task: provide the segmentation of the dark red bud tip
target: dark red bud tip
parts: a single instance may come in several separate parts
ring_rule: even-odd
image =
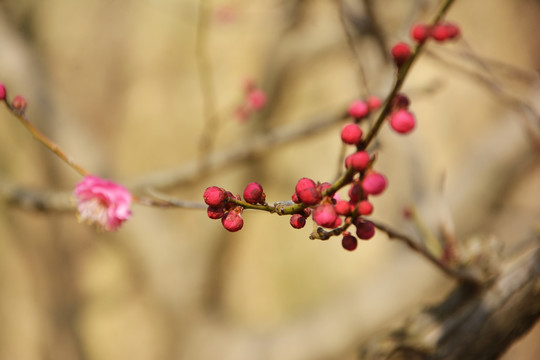
[[[300,214],[293,214],[290,219],[290,223],[293,228],[300,229],[304,227],[306,223],[306,218]]]
[[[266,195],[264,194],[262,186],[259,183],[253,182],[247,185],[243,193],[244,200],[249,203],[252,204],[263,204],[265,203]]]
[[[391,51],[393,59],[397,66],[400,66],[407,62],[411,56],[411,50],[408,44],[402,42],[395,44]]]
[[[312,211],[312,209],[310,208],[304,208],[302,211],[302,217],[303,215],[306,219],[307,218],[311,215]]]
[[[406,109],[408,109],[410,105],[410,100],[407,95],[400,93],[398,93],[392,100],[392,106],[393,110]]]
[[[357,239],[353,236],[351,235],[345,235],[342,239],[342,247],[346,250],[350,251],[354,251],[357,247],[358,243]]]
[[[348,193],[350,202],[355,203],[357,203],[360,199],[363,194],[363,191],[361,186],[357,183],[353,183],[349,189]]]
[[[225,213],[225,211],[224,207],[219,207],[209,206],[207,209],[207,214],[210,219],[219,219],[223,217]]]

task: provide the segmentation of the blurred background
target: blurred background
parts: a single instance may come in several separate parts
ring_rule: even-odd
[[[392,85],[394,70],[386,54],[396,41],[409,41],[408,29],[415,21],[430,21],[440,2],[428,0],[332,0],[153,0],[1,0],[0,5],[0,81],[6,85],[9,98],[22,93],[29,103],[27,114],[31,122],[92,173],[121,182],[142,195],[153,188],[174,198],[200,202],[205,187],[217,185],[239,194],[248,182],[261,182],[269,202],[289,199],[297,180],[305,176],[320,181],[333,181],[340,167],[340,115],[351,100],[373,94],[384,97]],[[2,105],[0,109],[0,181],[4,200],[0,204],[0,359],[140,360],[151,359],[355,359],[360,342],[401,321],[415,308],[441,299],[454,284],[418,255],[381,233],[352,252],[342,250],[338,237],[325,242],[309,240],[311,222],[302,230],[291,229],[288,218],[246,210],[244,229],[232,235],[218,221],[209,220],[204,210],[163,209],[134,205],[132,218],[116,233],[103,233],[78,222],[73,211],[65,211],[79,176],[35,140]],[[430,43],[402,89],[410,98],[418,123],[412,136],[398,136],[385,125],[379,137],[377,169],[389,178],[389,190],[376,199],[373,217],[414,236],[416,228],[402,217],[405,206],[416,206],[425,222],[436,234],[441,224],[454,231],[458,240],[495,238],[509,246],[525,239],[539,226],[540,167],[537,160],[539,119],[531,109],[538,108],[539,91],[537,77],[540,64],[540,2],[531,0],[456,1],[447,18],[460,25],[464,39],[451,44]],[[239,120],[234,110],[244,101],[246,81],[253,81],[268,94],[268,105],[246,121]],[[506,359],[536,359],[540,346],[538,327],[509,351]],[[30,194],[51,194],[58,201],[41,211],[9,201]],[[301,128],[288,140],[256,146],[267,134],[290,134]],[[247,154],[225,162],[221,156],[246,148]]]

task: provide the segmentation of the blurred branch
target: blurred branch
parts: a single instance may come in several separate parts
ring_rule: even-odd
[[[216,109],[216,96],[213,81],[213,73],[211,63],[208,52],[208,25],[209,27],[208,4],[209,0],[199,0],[198,14],[196,32],[196,48],[195,50],[197,67],[202,96],[202,108],[204,119],[204,127],[200,139],[200,157],[203,158],[209,154],[213,148],[216,134],[218,133],[217,128],[219,124],[219,120]],[[201,167],[208,166],[209,163],[201,162]]]
[[[365,360],[398,359],[408,359],[485,360],[499,358],[511,344],[528,331],[537,321],[540,316],[540,236],[531,242],[516,256],[507,259],[499,264],[500,276],[487,290],[481,291],[467,284],[460,284],[442,301],[436,305],[425,308],[407,320],[405,324],[362,346],[360,358]]]
[[[410,249],[419,254],[444,273],[449,276],[463,283],[466,283],[472,286],[481,286],[487,280],[477,274],[467,270],[466,268],[462,269],[450,266],[442,262],[441,259],[436,258],[428,249],[419,242],[410,238],[410,237],[395,230],[387,225],[374,221],[370,219],[376,228],[384,232],[391,239],[400,241],[407,245]]]
[[[201,167],[197,161],[191,161],[174,169],[147,174],[138,179],[128,182],[128,187],[135,193],[143,193],[150,189],[169,188],[194,181],[207,174],[217,172],[225,168],[263,155],[274,148],[320,132],[337,123],[343,118],[344,114],[339,115],[327,115],[311,119],[299,124],[289,124],[255,137],[250,141],[228,149],[216,151],[202,159],[200,163],[206,165]],[[17,185],[5,179],[0,179],[0,196],[9,202],[27,209],[46,211],[66,211],[74,209],[69,201],[71,192],[63,191],[52,191],[34,190]]]
[[[338,0],[337,4],[338,8],[341,25],[347,41],[349,47],[355,58],[356,62],[359,80],[360,90],[361,90],[360,97],[367,97],[370,93],[365,71],[361,59],[361,57],[356,45],[354,36],[350,29],[346,19],[347,13],[351,10],[347,10],[345,0]]]
[[[365,14],[361,15],[355,13],[347,6],[344,0],[338,0],[340,8],[340,16],[345,28],[350,24],[352,29],[358,34],[364,36],[368,35],[372,36],[375,41],[383,59],[390,60],[390,56],[389,56],[386,37],[383,29],[376,16],[372,0],[362,0],[364,7]],[[347,36],[353,39],[353,33],[348,31]]]
[[[207,166],[202,166],[202,171],[194,161],[181,165],[177,168],[145,175],[140,178],[133,181],[129,182],[130,188],[137,190],[143,190],[149,187],[162,188],[169,188],[195,181],[203,175],[216,172],[235,164],[254,158],[261,156],[275,148],[315,134],[323,131],[329,127],[334,125],[343,119],[346,114],[337,114],[315,117],[307,120],[301,123],[288,124],[272,130],[252,138],[248,141],[241,143],[236,146],[214,152],[200,161]]]
[[[529,101],[525,100],[509,91],[495,79],[489,68],[489,64],[481,59],[476,57],[470,52],[467,57],[475,57],[474,63],[480,64],[480,66],[489,73],[484,74],[477,70],[469,69],[462,65],[448,59],[431,50],[427,50],[426,54],[437,60],[442,64],[450,68],[466,75],[468,79],[472,79],[486,88],[504,102],[520,111],[526,119],[533,120],[524,123],[527,133],[531,142],[535,147],[537,152],[540,153],[540,115]],[[522,72],[520,77],[525,76]],[[510,71],[511,67],[506,67]],[[517,70],[511,73],[517,72]]]
[[[20,207],[26,210],[41,211],[53,211],[64,212],[76,210],[70,199],[70,193],[57,191],[58,192],[32,189],[14,184],[14,183],[0,177],[0,197],[9,204]]]
[[[369,31],[372,35],[377,43],[381,51],[381,53],[386,60],[390,60],[389,53],[385,50],[388,48],[386,39],[383,28],[381,26],[375,13],[374,2],[373,0],[363,0],[363,2],[366,14],[369,20]]]
[[[21,100],[24,101],[24,105],[22,109],[17,109],[10,103],[6,97],[3,101],[10,111],[21,123],[31,134],[35,139],[46,147],[51,151],[69,166],[81,175],[85,176],[89,174],[88,171],[78,164],[73,160],[55,143],[51,140],[43,133],[34,126],[28,119],[25,113],[26,104],[26,100]]]
[[[521,243],[518,250],[501,260],[487,242],[481,247],[479,257],[491,262],[499,275],[480,288],[468,282],[459,282],[452,291],[437,304],[413,313],[405,324],[368,342],[363,341],[361,336],[373,337],[366,329],[372,328],[370,312],[379,308],[372,303],[379,296],[389,296],[387,292],[375,296],[372,291],[366,293],[365,288],[349,294],[347,298],[336,301],[330,306],[323,306],[318,311],[289,322],[269,333],[256,333],[250,328],[241,328],[226,321],[209,317],[192,329],[193,341],[199,341],[228,344],[217,352],[209,350],[197,358],[215,358],[236,360],[260,358],[264,353],[264,358],[270,360],[304,360],[345,358],[346,349],[358,348],[358,344],[363,344],[359,355],[366,360],[380,360],[477,359],[484,360],[497,358],[535,323],[540,316],[540,237],[536,236],[532,241]],[[393,309],[384,308],[386,313],[395,314],[396,310],[407,311],[402,306],[408,294],[403,294],[402,301],[393,301]],[[382,273],[373,280],[378,283],[387,281]],[[395,271],[390,277],[395,280]]]

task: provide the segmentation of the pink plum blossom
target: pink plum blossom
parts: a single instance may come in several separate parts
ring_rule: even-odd
[[[126,188],[111,181],[105,180],[98,177],[89,175],[84,177],[82,181],[77,184],[73,193],[77,201],[78,216],[80,221],[96,225],[101,229],[108,231],[114,231],[118,229],[123,222],[130,218],[131,214],[130,208],[132,197],[130,193]]]

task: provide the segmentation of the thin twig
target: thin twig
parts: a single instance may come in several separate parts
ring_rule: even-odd
[[[537,152],[540,153],[540,136],[537,131],[540,127],[540,115],[530,103],[522,98],[507,90],[501,85],[490,77],[477,71],[466,68],[466,67],[455,62],[449,62],[448,60],[432,51],[427,51],[426,54],[447,66],[462,73],[467,75],[467,78],[476,80],[481,84],[482,84],[506,103],[514,107],[521,112],[524,118],[532,120],[523,124],[528,129],[527,134],[531,142],[535,147]],[[536,131],[531,123],[534,122],[536,126]]]
[[[207,205],[201,202],[194,202],[178,199],[162,193],[153,188],[149,188],[148,191],[155,199],[144,197],[138,197],[138,203],[145,205],[151,206],[162,207],[166,208],[169,207],[181,208],[196,209],[206,209]]]
[[[418,253],[434,265],[445,274],[463,283],[469,283],[480,287],[484,282],[480,279],[465,271],[448,266],[436,257],[425,247],[418,242],[410,238],[410,237],[395,230],[386,225],[370,219],[369,221],[378,229],[386,233],[389,238],[401,241],[407,245],[412,250]]]
[[[200,141],[200,159],[202,159],[212,152],[219,123],[219,118],[216,109],[217,101],[213,81],[213,73],[211,63],[208,52],[208,27],[209,25],[208,4],[210,0],[199,0],[198,14],[196,32],[196,60],[202,97],[202,108],[204,120],[204,126]],[[209,164],[202,161],[200,163],[201,168],[206,168]]]
[[[362,63],[360,54],[356,46],[354,37],[350,30],[345,17],[346,13],[345,3],[344,0],[338,0],[337,4],[338,6],[339,16],[342,28],[346,38],[349,47],[355,58],[356,62],[359,80],[360,89],[360,93],[361,97],[367,97],[370,93],[366,75],[365,71]]]
[[[35,139],[41,143],[51,151],[69,166],[79,173],[80,175],[85,176],[89,174],[89,172],[70,158],[64,151],[62,151],[60,147],[30,123],[26,116],[25,112],[14,109],[5,98],[4,102],[12,114],[22,123]]]

